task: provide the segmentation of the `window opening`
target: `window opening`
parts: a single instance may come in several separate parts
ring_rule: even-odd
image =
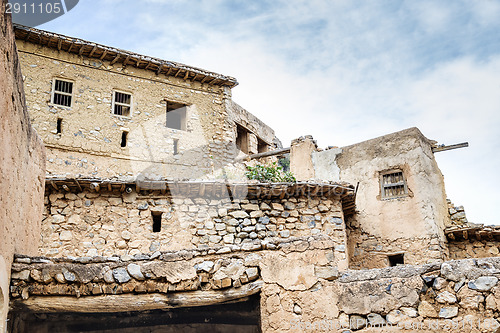
[[[406,182],[402,170],[392,170],[394,171],[387,172],[381,175],[381,180],[380,178],[381,186],[381,198],[392,198],[406,196],[408,192]]]
[[[388,258],[390,267],[391,267],[404,264],[404,254],[397,254],[395,255],[389,255]]]
[[[131,94],[115,91],[114,93],[113,104],[113,112],[115,115],[128,116],[130,115],[131,105],[132,96]]]
[[[179,153],[178,148],[178,144],[179,140],[178,139],[174,139],[173,142],[173,154],[176,155]]]
[[[55,104],[63,106],[70,107],[72,103],[73,82],[57,79],[55,79],[54,82],[53,87],[52,100],[52,104]]]
[[[127,145],[127,140],[128,132],[124,131],[122,132],[121,141],[121,147],[126,147]]]
[[[62,132],[62,118],[58,118],[57,120],[56,131],[57,134],[61,134]]]
[[[166,127],[174,129],[182,130],[186,130],[186,121],[187,105],[185,104],[167,101],[166,110]]]
[[[260,139],[258,139],[258,153],[263,153],[268,151],[269,149],[269,147],[267,143]]]
[[[248,139],[249,135],[248,134],[248,130],[241,126],[237,124],[237,131],[236,144],[239,150],[241,150],[243,153],[248,154]]]
[[[153,232],[160,232],[161,230],[161,226],[162,212],[151,212],[153,221]]]

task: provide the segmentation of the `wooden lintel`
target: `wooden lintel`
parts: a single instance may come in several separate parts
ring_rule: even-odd
[[[57,47],[59,51],[61,50],[62,46],[62,39],[59,39]]]
[[[99,59],[102,60],[103,60],[105,56],[106,56],[108,51],[106,50],[104,50],[102,55],[101,55]]]
[[[110,65],[112,65],[117,62],[120,57],[120,55],[118,52],[117,54],[113,60],[111,61]]]
[[[92,56],[95,52],[97,49],[97,45],[95,45],[92,49],[88,57],[92,57]]]
[[[238,288],[201,291],[203,290],[163,294],[158,293],[146,294],[130,294],[87,296],[80,297],[66,296],[31,296],[25,300],[19,298],[10,300],[13,308],[23,311],[28,310],[34,313],[44,313],[67,312],[70,308],[72,312],[85,313],[109,313],[179,308],[189,307],[206,306],[236,301],[260,292],[263,282],[258,280],[253,282],[248,283]]]

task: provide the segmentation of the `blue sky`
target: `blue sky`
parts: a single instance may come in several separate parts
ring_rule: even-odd
[[[276,0],[272,1],[184,0],[80,0],[79,4],[67,14],[38,28],[179,62],[236,77],[241,85],[233,89],[234,100],[274,128],[284,145],[288,146],[291,139],[308,134],[313,135],[321,147],[347,145],[417,125],[428,138],[446,144],[469,141],[471,147],[435,154],[445,177],[448,196],[456,204],[464,205],[470,221],[477,223],[500,224],[495,208],[499,205],[500,164],[500,0],[428,1]]]

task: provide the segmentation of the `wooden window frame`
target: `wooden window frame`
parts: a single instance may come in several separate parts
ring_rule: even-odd
[[[62,78],[56,77],[57,78],[53,78],[52,82],[51,99],[50,104],[56,106],[68,108],[71,108],[73,104],[74,97],[75,83],[74,81]],[[71,93],[67,93],[67,92],[56,90],[56,82],[58,81],[64,82],[72,84],[71,85]],[[70,104],[69,106],[56,103],[55,100],[55,95],[57,94],[71,97],[70,98]]]
[[[408,193],[407,181],[404,173],[402,169],[392,169],[380,173],[379,181],[380,185],[380,198],[383,200],[387,200],[400,198],[407,197],[409,192]],[[403,180],[396,183],[384,183],[385,177],[390,176],[388,175],[401,174]],[[393,195],[386,195],[386,189],[393,187],[399,187],[403,185],[404,192],[403,194]]]
[[[130,92],[118,90],[113,90],[112,97],[112,107],[111,109],[112,115],[120,117],[131,118],[131,117],[133,110],[133,94]],[[130,95],[130,104],[123,103],[119,102],[116,102],[116,93]],[[124,106],[129,107],[129,111],[127,115],[122,115],[115,113],[115,105]]]

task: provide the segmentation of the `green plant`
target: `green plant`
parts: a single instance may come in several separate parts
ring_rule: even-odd
[[[247,170],[245,174],[247,178],[253,180],[257,180],[261,182],[296,182],[296,180],[292,173],[283,171],[283,167],[275,162],[268,166],[258,165],[254,166],[256,167],[247,166]]]

